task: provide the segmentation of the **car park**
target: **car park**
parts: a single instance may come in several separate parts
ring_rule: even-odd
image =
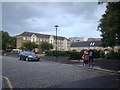
[[[39,56],[34,53],[30,51],[24,51],[20,52],[19,56],[18,54],[19,60],[32,61],[32,60],[35,61],[39,61],[40,60],[40,56]]]

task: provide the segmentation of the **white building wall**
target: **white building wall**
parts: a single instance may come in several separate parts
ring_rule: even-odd
[[[31,37],[31,42],[36,42],[37,41],[37,37],[34,33]]]
[[[54,37],[51,35],[49,38],[49,43],[53,44],[54,42]]]

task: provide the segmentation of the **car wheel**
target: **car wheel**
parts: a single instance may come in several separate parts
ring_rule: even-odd
[[[41,62],[40,58],[37,60]]]
[[[24,59],[27,61],[29,61],[29,58],[27,57]]]
[[[21,57],[19,57],[19,60],[21,60]]]
[[[40,61],[40,59],[37,59],[37,61]]]

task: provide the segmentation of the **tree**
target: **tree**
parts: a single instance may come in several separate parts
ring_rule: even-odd
[[[44,51],[48,50],[53,49],[53,45],[47,42],[43,42],[37,47],[39,48],[43,51]]]
[[[18,49],[25,50],[27,50],[26,47],[22,46]]]
[[[117,41],[118,40],[120,40],[120,33],[119,28],[120,30],[120,23],[119,25],[120,21],[120,2],[108,2],[106,8],[107,8],[105,12],[105,14],[103,14],[101,19],[100,20],[100,24],[98,25],[98,29],[102,34],[101,33],[102,39],[102,43],[103,41],[102,46],[106,47],[107,46],[111,46],[111,47],[115,46],[115,45]],[[117,42],[119,43],[119,41]],[[116,39],[117,37],[117,40]]]
[[[11,49],[15,49],[16,47],[16,37],[14,36],[12,37],[10,37],[9,42],[9,48]]]
[[[1,41],[2,43],[2,49],[4,50],[8,49],[12,49],[16,48],[16,37],[11,37],[8,32],[2,31],[0,31],[0,35],[2,39]]]
[[[2,49],[5,50],[9,48],[9,43],[10,37],[8,33],[3,31],[0,31],[0,32],[2,36]]]
[[[23,43],[22,47],[19,48],[22,48],[24,50],[30,50],[30,51],[34,49],[35,48],[37,48],[37,46],[35,42],[27,41]]]

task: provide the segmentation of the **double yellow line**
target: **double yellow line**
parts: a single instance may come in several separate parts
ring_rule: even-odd
[[[13,87],[9,79],[5,76],[0,75],[0,77],[6,80],[8,85],[10,89],[11,90],[13,90]]]

